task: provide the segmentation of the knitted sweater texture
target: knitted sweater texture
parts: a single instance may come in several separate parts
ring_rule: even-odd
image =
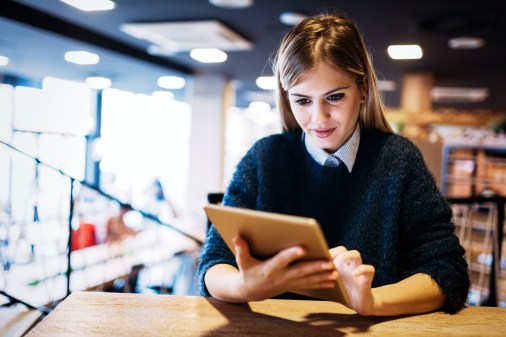
[[[355,164],[351,174],[338,169],[322,166],[315,162],[308,153],[301,139],[301,131],[274,135],[261,139],[251,148],[238,165],[223,200],[226,205],[316,218],[320,223],[329,247],[344,246],[349,250],[355,249],[360,252],[364,263],[373,265],[376,270],[373,287],[395,283],[417,273],[429,274],[446,295],[446,301],[442,309],[449,312],[455,312],[462,308],[466,301],[470,285],[464,251],[455,235],[451,209],[437,188],[433,177],[428,170],[418,149],[408,140],[398,135],[382,133],[376,130],[362,130],[360,144]],[[236,266],[235,258],[212,225],[208,232],[197,270],[202,295],[209,296],[204,281],[205,272],[213,265],[223,263]]]

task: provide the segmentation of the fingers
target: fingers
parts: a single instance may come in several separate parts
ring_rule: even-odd
[[[352,274],[355,277],[363,284],[361,285],[369,285],[369,287],[372,283],[375,272],[375,268],[371,265],[362,264],[355,269]]]
[[[294,279],[303,278],[309,275],[313,275],[320,274],[320,276],[327,277],[327,280],[337,280],[337,272],[335,272],[335,268],[332,262],[323,260],[321,261],[310,261],[297,263],[289,267],[286,272],[286,277]]]
[[[360,253],[356,250],[351,250],[349,251],[345,249],[340,249],[339,251],[333,259],[334,264],[335,264],[338,271],[345,271],[350,273],[354,271],[358,267],[362,264],[362,259]]]
[[[345,277],[349,275],[356,279],[360,282],[364,284],[371,284],[375,273],[375,269],[372,265],[364,264],[363,263],[360,253],[356,250],[352,250],[348,251],[343,247],[336,247],[331,250],[331,254],[333,257],[333,261],[339,274]]]
[[[320,261],[315,261],[299,262],[288,267],[285,271],[282,277],[290,284],[289,289],[300,289],[329,288],[335,287],[338,275],[332,262],[322,260]]]
[[[339,246],[334,248],[333,248],[329,250],[330,255],[332,259],[335,259],[336,256],[340,254],[347,251],[345,247],[343,246]]]
[[[285,268],[295,261],[302,257],[306,254],[306,250],[302,247],[298,246],[287,248],[281,251],[268,261],[269,265],[276,266],[280,268]]]

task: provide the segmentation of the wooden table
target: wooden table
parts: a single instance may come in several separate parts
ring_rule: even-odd
[[[184,296],[124,294],[89,292],[74,292],[28,334],[29,337],[42,336],[168,336],[176,337],[187,336],[310,336],[424,336],[506,336],[506,309],[494,307],[469,307],[454,315],[437,312],[428,314],[398,317],[362,317],[338,303],[318,301],[269,300],[244,304],[228,304],[211,298]]]

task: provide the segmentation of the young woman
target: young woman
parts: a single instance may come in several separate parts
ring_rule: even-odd
[[[293,262],[305,254],[303,247],[290,247],[264,262],[250,256],[247,243],[239,237],[235,239],[236,258],[229,250],[214,227],[210,228],[198,268],[202,294],[231,302],[253,301],[282,296],[291,289],[333,287],[336,279],[341,278],[350,299],[348,306],[363,315],[395,315],[425,312],[440,309],[454,313],[465,305],[469,288],[469,277],[463,249],[454,233],[451,210],[439,191],[417,148],[406,139],[393,133],[385,119],[372,64],[359,31],[349,18],[332,14],[308,18],[289,31],[282,41],[275,60],[274,71],[278,80],[277,101],[282,118],[284,133],[259,140],[240,162],[224,197],[225,205],[310,217],[319,220],[329,246],[333,261]]]

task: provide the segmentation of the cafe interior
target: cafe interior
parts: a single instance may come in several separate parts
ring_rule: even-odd
[[[468,298],[468,306],[506,307],[506,250],[504,246],[506,183],[506,1],[428,1],[250,0],[95,0],[5,0],[0,2],[0,257],[0,336],[22,336],[39,324],[73,292],[130,293],[152,295],[198,296],[195,270],[209,223],[203,208],[207,203],[219,204],[238,162],[257,139],[282,132],[273,92],[276,82],[272,70],[272,58],[283,34],[306,17],[323,12],[343,12],[357,22],[372,58],[386,110],[386,119],[395,132],[417,145],[441,192],[452,208],[456,234],[464,247],[472,284]]]

